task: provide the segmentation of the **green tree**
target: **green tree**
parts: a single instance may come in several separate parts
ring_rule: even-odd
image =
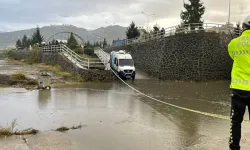
[[[91,47],[91,45],[89,41],[87,41],[86,46],[87,47]]]
[[[107,45],[107,42],[105,37],[103,43],[103,47],[104,49]]]
[[[103,47],[103,43],[104,42],[100,41],[99,46],[101,49]]]
[[[77,50],[79,47],[79,45],[77,41],[72,32],[71,32],[70,36],[67,41],[67,46],[72,50]]]
[[[33,39],[29,38],[27,40],[27,47],[31,47],[29,46],[32,45],[32,40]]]
[[[29,46],[28,43],[28,39],[26,35],[24,35],[22,39],[22,45],[25,49],[26,48]]]
[[[41,44],[44,39],[40,32],[40,28],[38,27],[37,27],[35,32],[33,33],[32,38],[32,43],[33,45],[37,43],[40,44]]]
[[[16,48],[22,47],[22,43],[20,39],[18,39],[16,43]]]
[[[130,39],[135,38],[140,36],[140,33],[134,22],[133,21],[127,29],[126,33],[127,39]]]
[[[190,1],[190,5],[189,3],[184,3],[184,7],[186,10],[187,11],[182,11],[180,17],[181,15],[182,23],[182,24],[186,24],[197,23],[203,24],[203,20],[201,20],[203,15],[204,15],[205,11],[205,8],[203,2],[200,1],[202,0],[188,0]],[[195,29],[195,25],[192,25],[191,28],[191,30],[194,30]]]

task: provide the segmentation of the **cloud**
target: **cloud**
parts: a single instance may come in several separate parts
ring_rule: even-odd
[[[27,28],[31,27],[54,24],[71,24],[89,29],[92,29],[109,25],[105,22],[115,23],[124,26],[128,26],[131,21],[135,21],[137,25],[141,26],[146,25],[148,21],[151,26],[156,23],[162,26],[166,27],[178,24],[180,23],[180,12],[183,8],[183,0],[105,0],[107,1],[99,0],[27,0],[0,0],[0,8],[2,13],[0,13],[0,29],[5,29],[14,30]],[[226,23],[228,16],[228,0],[203,0],[206,10],[204,17],[205,22]],[[242,21],[249,13],[250,16],[250,3],[246,0],[239,0],[235,1],[232,1],[231,14],[231,20],[234,22]],[[148,14],[155,14],[154,16],[148,17],[141,12]],[[186,3],[189,0],[185,0]]]

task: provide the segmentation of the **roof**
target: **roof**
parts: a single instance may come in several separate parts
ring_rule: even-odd
[[[129,54],[117,54],[117,58],[120,59],[132,59],[132,56]]]

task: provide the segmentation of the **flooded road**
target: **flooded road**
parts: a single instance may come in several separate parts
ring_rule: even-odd
[[[47,90],[43,91],[27,91],[22,89],[4,88],[0,88],[0,124],[5,125],[15,119],[19,120],[17,128],[22,129],[32,127],[42,131],[48,131],[61,126],[69,126],[81,124],[87,126],[80,130],[70,131],[66,133],[74,142],[78,143],[79,148],[92,149],[127,149],[172,149],[208,149],[216,145],[221,141],[221,146],[227,147],[227,140],[229,133],[229,121],[201,115],[175,108],[153,101],[138,94],[122,83],[118,81],[113,83],[88,83],[76,85],[66,85],[62,87],[53,88],[51,91]],[[230,92],[228,89],[229,82],[194,83],[180,82],[161,82],[157,80],[149,79],[139,79],[134,82],[128,80],[128,83],[145,93],[160,100],[184,107],[197,110],[224,115],[228,116],[230,107]],[[249,132],[249,124],[243,124],[243,134]]]
[[[192,149],[212,149],[227,149],[227,144],[229,133],[229,121],[197,114],[160,103],[145,97],[137,93],[124,84],[119,81],[111,83],[86,83],[74,85],[67,85],[56,87],[51,90],[37,91],[29,91],[22,89],[4,87],[0,88],[0,125],[4,126],[11,123],[16,118],[18,122],[17,129],[34,128],[43,131],[45,133],[62,126],[70,126],[82,124],[85,127],[79,130],[68,131],[62,135],[75,144],[75,149],[94,150],[141,150]],[[228,116],[230,108],[230,98],[229,81],[223,81],[202,83],[196,82],[185,82],[161,81],[151,78],[139,73],[135,81],[127,81],[127,83],[144,93],[160,100],[179,106],[195,110]],[[243,144],[242,149],[249,149],[246,138],[250,136],[250,124],[243,124]],[[247,114],[244,119],[249,119]]]

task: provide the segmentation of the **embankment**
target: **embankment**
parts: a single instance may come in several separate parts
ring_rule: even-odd
[[[230,35],[216,33],[202,32],[198,33],[180,34],[172,36],[166,37],[160,40],[156,40],[143,43],[126,46],[114,47],[105,49],[106,52],[117,51],[122,49],[130,52],[134,59],[137,68],[147,73],[152,76],[165,80],[193,80],[197,81],[218,80],[224,80],[230,79],[230,74],[232,66],[232,61],[229,56],[227,50],[227,45],[231,39]]]
[[[44,63],[50,65],[58,65],[66,71],[72,74],[73,75],[80,77],[83,81],[100,81],[107,82],[111,81],[116,80],[115,76],[110,72],[112,71],[104,70],[85,70],[78,67],[67,59],[66,57],[59,53],[46,53],[38,52],[37,61],[37,63]],[[32,57],[32,52],[28,51],[18,50],[20,51],[10,51],[8,55],[10,58],[18,60],[26,60],[30,58],[31,55]]]

